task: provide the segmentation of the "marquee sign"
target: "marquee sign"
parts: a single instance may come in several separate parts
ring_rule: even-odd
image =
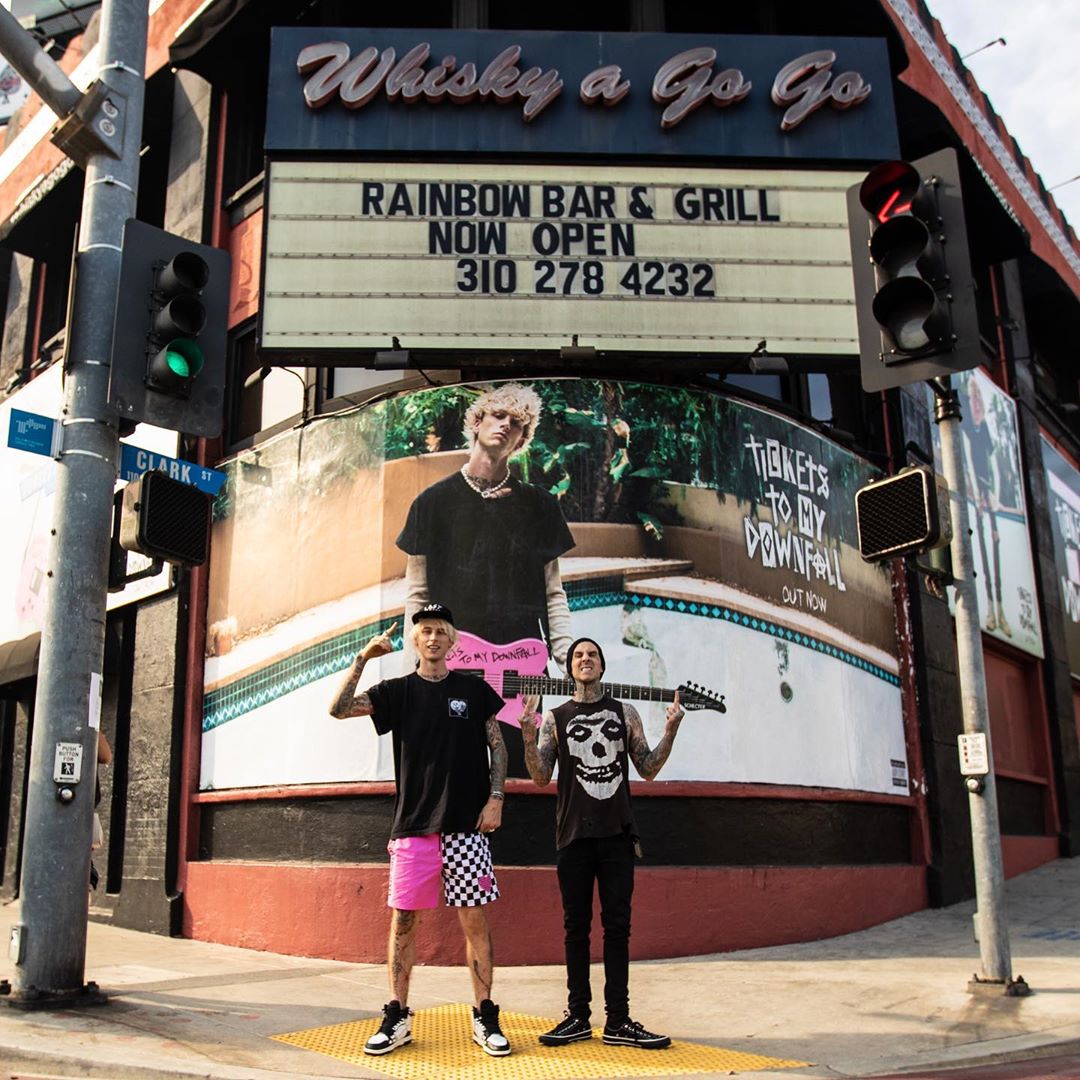
[[[619,155],[659,154],[698,158],[879,159],[898,155],[886,43],[877,39],[709,35],[560,33],[537,31],[453,31],[296,27],[273,30],[266,137],[267,151],[471,152]]]
[[[260,344],[263,349],[320,355],[319,363],[359,363],[358,350],[389,349],[396,338],[403,348],[552,348],[578,341],[606,349],[749,353],[763,338],[772,353],[843,354],[857,352],[853,289],[847,236],[845,192],[859,177],[853,173],[763,170],[709,170],[287,161],[272,161],[269,172]]]

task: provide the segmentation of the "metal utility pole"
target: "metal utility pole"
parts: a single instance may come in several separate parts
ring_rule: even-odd
[[[0,6],[0,50],[61,119],[52,138],[86,173],[73,277],[73,298],[68,325],[54,519],[32,741],[21,879],[21,915],[9,945],[15,968],[14,988],[0,1000],[21,1009],[103,999],[93,984],[84,985],[90,851],[103,666],[108,557],[119,446],[117,417],[108,404],[109,362],[124,224],[135,212],[143,109],[148,0],[103,0],[99,49],[100,65],[96,82],[83,95],[5,9]]]
[[[1030,992],[1022,977],[1012,979],[1010,942],[1004,904],[1004,876],[995,778],[993,771],[981,625],[979,617],[971,536],[968,524],[967,495],[960,426],[961,416],[958,396],[947,376],[931,381],[936,403],[935,420],[940,430],[943,472],[949,488],[953,526],[951,549],[953,583],[955,590],[955,627],[964,734],[984,736],[988,766],[986,775],[968,780],[977,907],[976,924],[982,971],[969,985],[969,989],[993,988],[1015,997]]]

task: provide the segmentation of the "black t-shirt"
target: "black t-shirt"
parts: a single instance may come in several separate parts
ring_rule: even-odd
[[[972,427],[969,431],[969,444],[978,493],[982,497],[987,498],[993,493],[993,479],[992,462],[994,451],[994,444],[987,424],[983,422]]]
[[[624,833],[637,836],[629,789],[628,737],[623,705],[608,694],[598,701],[586,703],[570,701],[552,710],[556,726],[558,762],[559,766],[556,811],[556,845],[560,850],[579,838],[604,838]]]
[[[543,489],[511,479],[509,496],[486,500],[470,488],[460,473],[454,473],[421,492],[414,501],[396,545],[408,554],[426,556],[428,596],[453,610],[457,626],[499,645],[522,639],[548,635],[545,566],[575,545],[556,499]]]
[[[479,677],[451,671],[446,679],[432,683],[415,673],[378,683],[366,691],[373,705],[372,719],[378,734],[392,733],[395,774],[397,789],[391,838],[474,831],[478,817],[490,794],[490,769],[485,722],[501,709],[504,701]]]

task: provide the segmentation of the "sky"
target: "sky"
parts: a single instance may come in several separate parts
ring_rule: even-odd
[[[1080,174],[1080,89],[1077,84],[1077,57],[1080,52],[1080,4],[1073,0],[925,0],[967,65],[1048,189]],[[1051,193],[1074,229],[1080,234],[1080,179]],[[999,37],[1005,38],[1006,45],[996,44],[973,55],[966,55]]]

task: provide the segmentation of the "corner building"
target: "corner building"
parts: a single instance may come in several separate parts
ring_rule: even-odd
[[[1080,568],[1080,403],[1071,343],[1080,327],[1080,258],[1074,233],[924,5],[905,0],[763,5],[715,13],[647,0],[590,7],[557,4],[528,19],[502,2],[420,3],[385,16],[338,3],[166,0],[151,5],[139,219],[233,255],[224,435],[198,440],[140,426],[128,442],[224,471],[207,567],[150,576],[110,598],[102,723],[117,760],[102,776],[103,876],[91,914],[119,925],[304,955],[374,962],[384,956],[392,758],[367,722],[333,721],[326,709],[343,670],[371,636],[405,620],[418,564],[467,566],[470,614],[459,662],[510,688],[515,676],[540,673],[561,624],[604,645],[610,680],[631,686],[651,740],[663,726],[658,691],[679,688],[690,709],[660,780],[631,783],[642,844],[632,945],[634,958],[686,955],[832,936],[972,895],[970,828],[955,739],[962,730],[951,609],[910,564],[866,564],[859,557],[853,494],[869,481],[936,452],[926,386],[866,395],[861,389],[846,194],[876,162],[956,148],[960,161],[984,363],[959,377],[1006,873],[1077,855],[1080,838]],[[0,294],[8,298],[0,358],[1,408],[57,415],[71,246],[83,177],[48,141],[50,118],[32,94],[11,119],[0,163]],[[16,896],[52,493],[40,459],[6,448],[2,501],[9,520],[0,667],[0,896]],[[515,496],[558,508],[574,546],[549,549],[553,529],[525,512],[501,559],[471,557],[463,539],[508,526],[461,482],[457,517],[409,515],[416,499],[439,481],[453,485],[468,456],[464,417],[479,395],[511,382],[535,391],[543,411],[529,451],[513,463]],[[554,863],[554,795],[511,771],[504,826],[492,843],[503,897],[491,915],[501,963],[560,962],[561,918]],[[61,62],[83,86],[100,64],[93,22],[42,28],[67,47]],[[514,575],[556,559],[565,600],[541,598]],[[421,960],[455,962],[456,935],[428,935]],[[365,681],[410,670],[405,647],[371,665]],[[507,710],[512,763],[521,739]]]

